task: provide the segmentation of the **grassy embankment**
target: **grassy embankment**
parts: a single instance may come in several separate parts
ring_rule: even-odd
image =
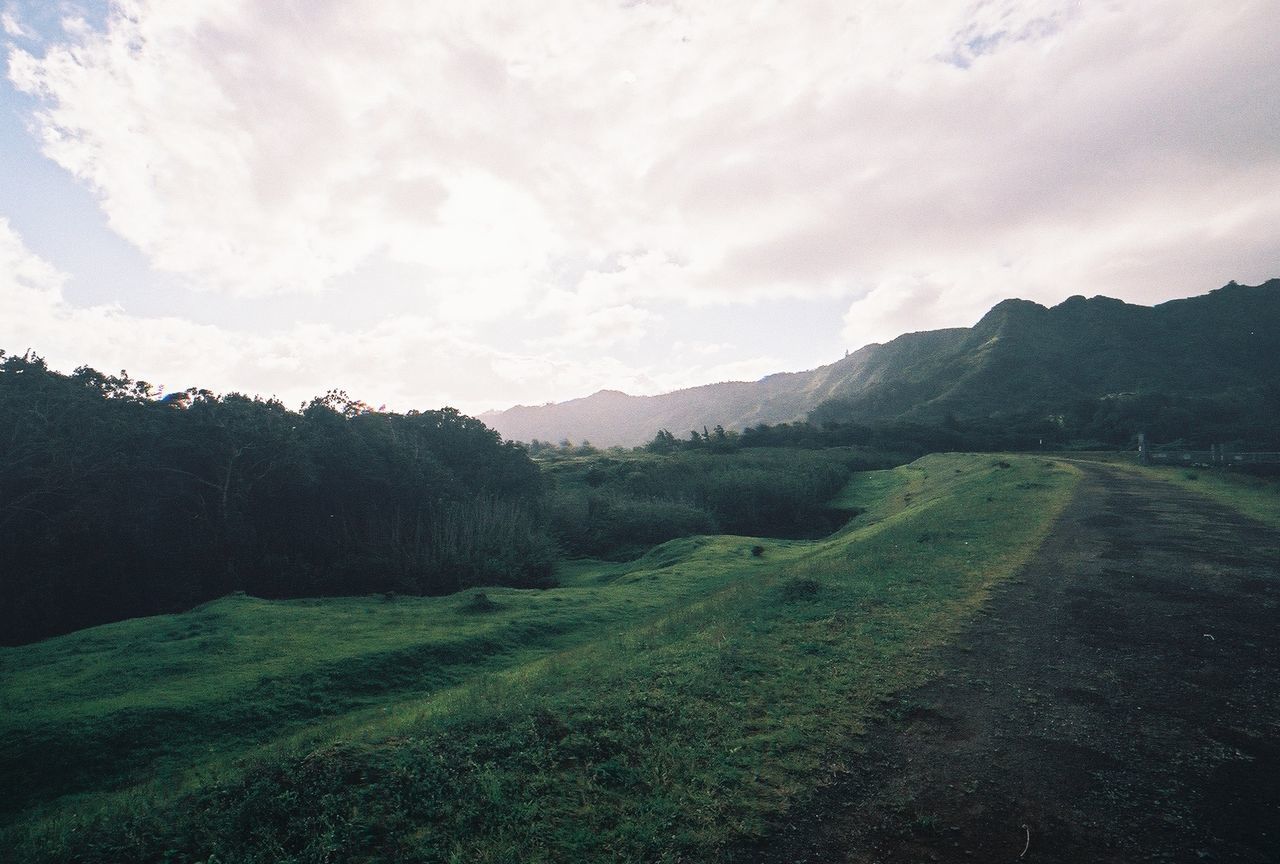
[[[562,587],[544,591],[498,589],[449,597],[268,602],[233,596],[185,614],[122,622],[0,653],[0,769],[7,783],[0,846],[12,860],[101,861],[660,861],[712,859],[766,829],[858,754],[858,737],[887,697],[932,675],[930,649],[950,637],[983,601],[989,588],[1024,562],[1067,500],[1076,475],[1068,465],[1026,457],[931,456],[903,468],[857,475],[834,504],[863,511],[836,535],[815,542],[712,535],[669,541],[630,563],[576,561],[561,568]]]
[[[1280,528],[1280,478],[1254,476],[1234,471],[1208,468],[1145,467],[1140,469],[1143,473],[1201,493],[1256,520]]]
[[[1108,463],[1203,494],[1256,520],[1280,528],[1280,476],[1258,476],[1236,469],[1226,469],[1213,467],[1165,466],[1143,466],[1138,463],[1136,453],[1130,452],[1080,454],[1080,458]]]

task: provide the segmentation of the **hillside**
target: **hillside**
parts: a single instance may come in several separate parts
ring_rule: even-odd
[[[1026,300],[1003,300],[972,327],[905,334],[885,344],[871,344],[834,363],[810,371],[772,375],[755,382],[717,383],[656,396],[633,396],[606,390],[582,399],[537,407],[519,406],[480,417],[509,440],[588,440],[597,445],[636,445],[651,439],[660,427],[678,433],[719,424],[729,429],[809,419],[862,423],[891,422],[993,421],[1008,417],[1046,416],[1093,410],[1100,400],[1161,393],[1162,397],[1240,396],[1246,404],[1262,396],[1270,403],[1280,376],[1280,279],[1257,286],[1230,284],[1208,294],[1147,307],[1104,297],[1074,296],[1051,309]]]
[[[920,659],[973,618],[986,596],[1033,554],[1078,482],[1075,467],[1026,457],[938,455],[893,470],[858,473],[830,504],[858,514],[845,528],[819,541],[716,535],[673,539],[631,562],[562,561],[557,587],[539,591],[503,587],[445,597],[382,596],[271,601],[232,595],[179,615],[133,619],[0,651],[0,769],[10,792],[0,804],[0,862],[240,861],[712,861],[779,824],[848,760],[893,693],[928,680],[933,670]]]

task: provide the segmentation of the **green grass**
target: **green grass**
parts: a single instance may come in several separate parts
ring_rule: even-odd
[[[1135,469],[1148,476],[1199,492],[1256,520],[1275,527],[1280,527],[1280,478],[1253,476],[1235,471],[1216,468],[1196,468],[1153,466]]]
[[[1280,477],[1251,475],[1236,469],[1213,467],[1202,468],[1172,465],[1141,466],[1137,461],[1137,454],[1132,452],[1072,454],[1069,458],[1079,458],[1111,464],[1203,494],[1256,520],[1275,527],[1280,527]]]
[[[1194,489],[1265,524],[1280,528],[1280,481],[1273,477],[1256,477],[1231,471],[1199,470],[1193,472],[1194,476],[1188,476],[1188,472],[1179,468],[1148,468],[1151,474],[1188,489]]]
[[[560,588],[543,591],[485,589],[489,604],[472,596],[270,602],[234,596],[181,615],[123,622],[0,653],[0,766],[11,781],[0,844],[14,861],[327,861],[662,861],[722,859],[781,820],[859,753],[858,738],[888,696],[934,675],[931,649],[951,637],[982,603],[991,587],[1026,561],[1069,496],[1077,474],[1069,466],[1031,457],[931,456],[903,468],[857,475],[832,505],[860,512],[841,532],[817,542],[713,535],[673,540],[628,563],[575,561],[560,567]]]

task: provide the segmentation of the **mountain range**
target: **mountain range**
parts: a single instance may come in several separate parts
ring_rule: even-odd
[[[863,423],[913,422],[920,423],[994,422],[1003,417],[1052,416],[1096,401],[1157,394],[1183,398],[1218,398],[1231,393],[1246,404],[1256,397],[1272,401],[1280,379],[1280,278],[1253,287],[1232,283],[1203,295],[1145,307],[1102,296],[1074,296],[1051,308],[1019,298],[1000,302],[971,327],[909,333],[888,342],[868,345],[833,363],[809,371],[773,374],[754,382],[720,382],[654,396],[633,396],[611,389],[566,402],[488,412],[479,418],[507,438],[522,441],[588,440],[598,446],[642,444],[664,428],[679,435],[719,424],[728,430],[806,420]]]

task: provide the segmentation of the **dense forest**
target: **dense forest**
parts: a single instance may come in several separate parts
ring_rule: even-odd
[[[158,397],[148,383],[81,367],[68,376],[49,369],[39,357],[0,356],[0,643],[15,644],[111,620],[183,609],[238,590],[269,598],[385,592],[444,593],[474,584],[539,585],[549,579],[555,548],[540,516],[541,474],[526,452],[477,421],[450,409],[402,414],[378,412],[335,391],[293,412],[277,401],[193,389]]]

